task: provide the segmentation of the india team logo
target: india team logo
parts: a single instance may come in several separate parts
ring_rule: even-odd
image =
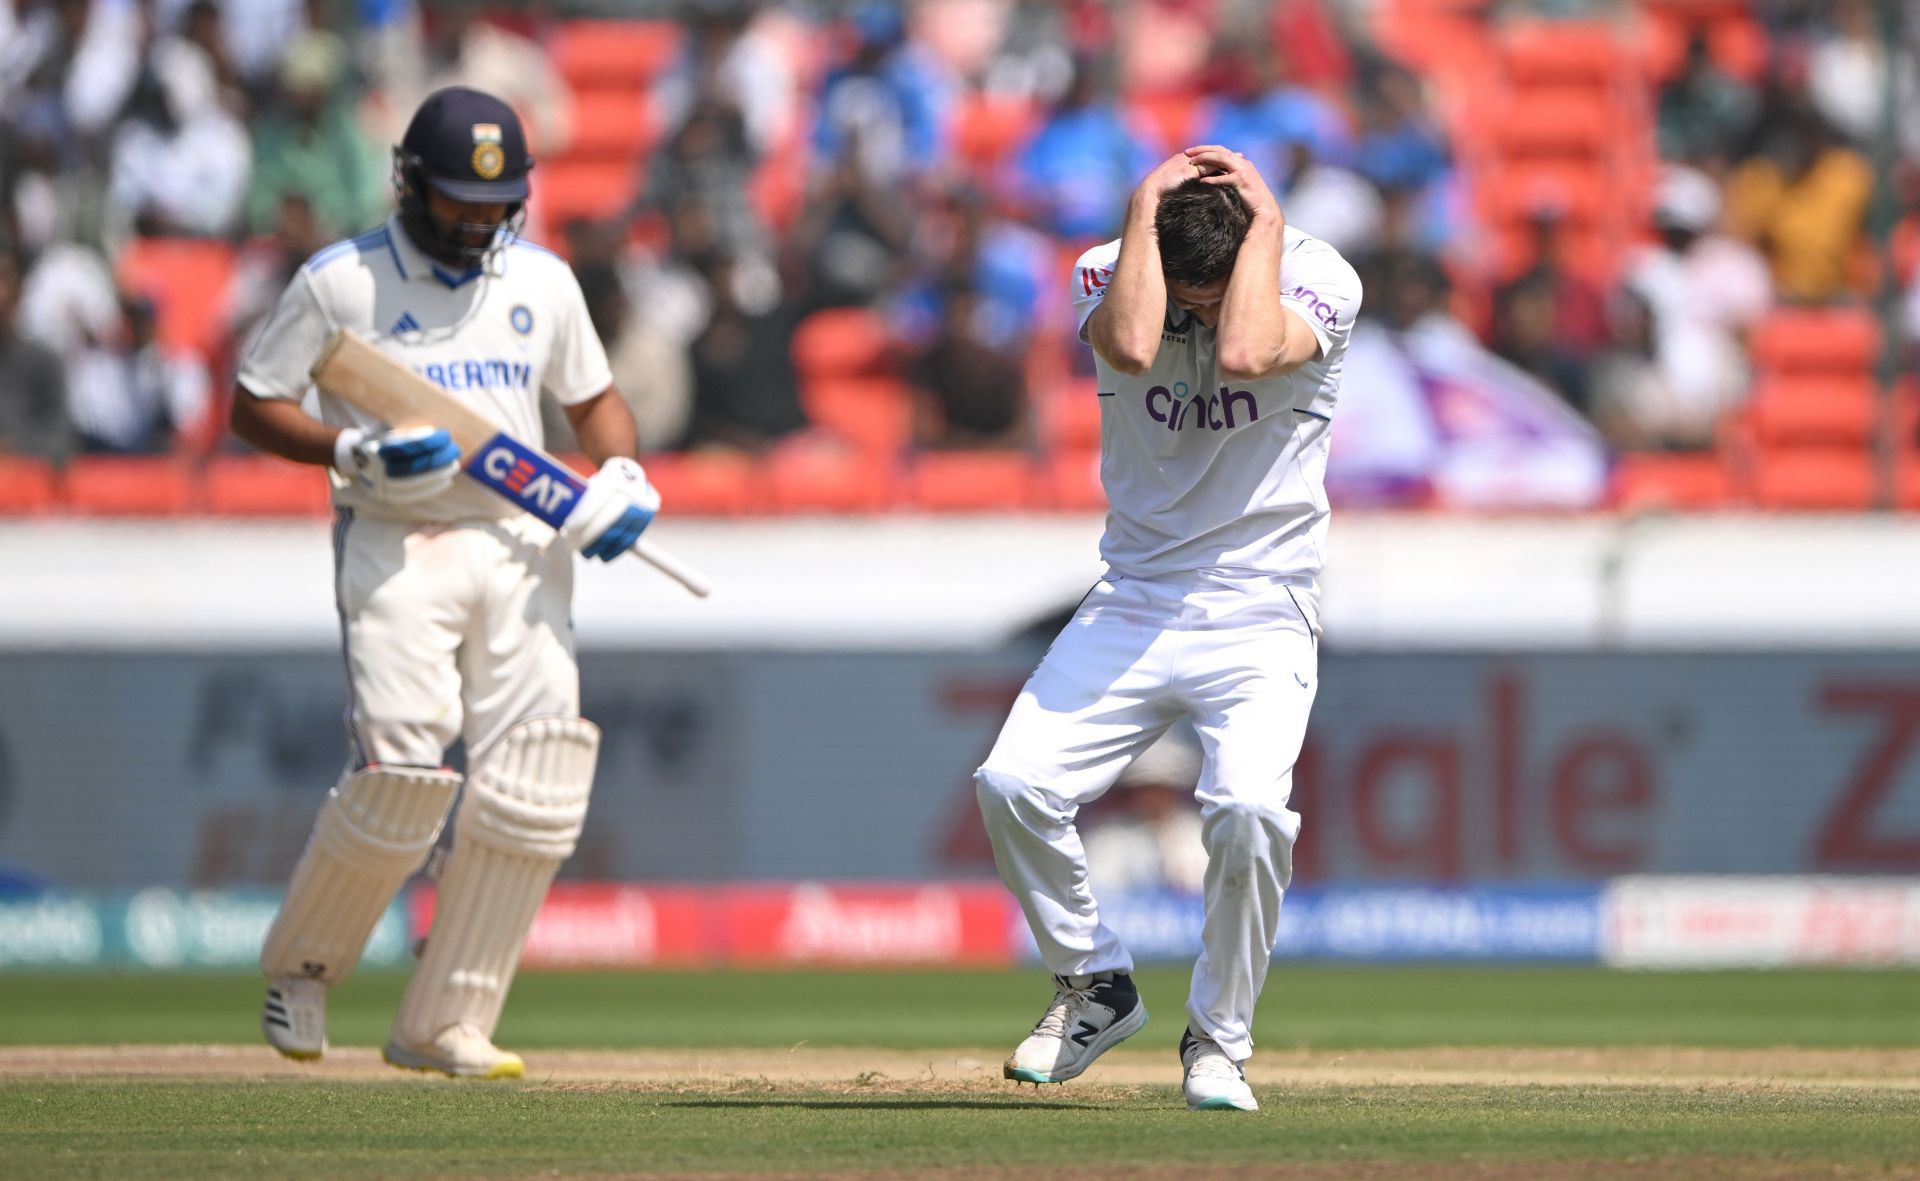
[[[505,159],[500,124],[482,123],[473,125],[474,146],[471,162],[475,174],[483,180],[492,180],[498,178],[504,170]]]
[[[521,335],[527,335],[531,332],[533,325],[533,316],[529,308],[523,304],[514,306],[510,313],[510,322],[513,328]]]

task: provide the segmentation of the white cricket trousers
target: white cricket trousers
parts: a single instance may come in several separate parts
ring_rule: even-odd
[[[1287,806],[1317,682],[1317,640],[1306,593],[1273,582],[1233,588],[1112,579],[1097,584],[1026,683],[985,763],[976,774],[977,794],[1000,874],[1025,912],[1045,965],[1058,976],[1132,970],[1132,959],[1116,934],[1102,923],[1088,880],[1084,848],[1073,821],[1080,807],[1104,794],[1133,759],[1183,716],[1192,720],[1205,761],[1196,790],[1209,862],[1204,881],[1203,949],[1195,966],[1187,1008],[1190,1023],[1238,1062],[1252,1054],[1251,1022],[1276,939],[1300,817]]]
[[[575,554],[572,545],[529,516],[425,525],[369,517],[363,511],[341,509],[335,519],[336,586],[349,684],[348,726],[357,762],[437,767],[456,737],[465,736],[469,766],[475,765],[508,729],[529,717],[578,717],[579,681],[570,616]]]

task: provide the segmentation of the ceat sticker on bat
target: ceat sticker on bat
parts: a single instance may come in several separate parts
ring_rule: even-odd
[[[502,432],[494,436],[477,451],[466,467],[467,473],[473,478],[519,505],[529,513],[557,529],[571,512],[585,486],[580,478]]]

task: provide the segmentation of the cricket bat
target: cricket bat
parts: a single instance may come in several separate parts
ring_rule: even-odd
[[[311,377],[320,388],[393,427],[430,426],[447,430],[466,458],[463,471],[473,479],[558,530],[578,502],[587,481],[548,454],[514,438],[483,413],[427,380],[350,330],[336,332],[311,368]],[[711,582],[643,536],[631,551],[700,598],[711,594]]]

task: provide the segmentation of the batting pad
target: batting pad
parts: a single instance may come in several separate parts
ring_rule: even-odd
[[[573,852],[584,822],[600,737],[597,727],[579,718],[544,718],[525,721],[508,730],[470,771],[466,792],[456,817],[453,849],[440,882],[434,918],[422,958],[409,984],[394,1025],[395,1040],[405,1045],[422,1046],[447,1027],[464,1022],[491,1038],[535,915],[559,865]]]
[[[301,976],[333,984],[345,978],[357,964],[372,931],[399,888],[433,848],[462,777],[444,769],[375,765],[345,776],[329,793],[263,947],[260,964],[270,978]]]

